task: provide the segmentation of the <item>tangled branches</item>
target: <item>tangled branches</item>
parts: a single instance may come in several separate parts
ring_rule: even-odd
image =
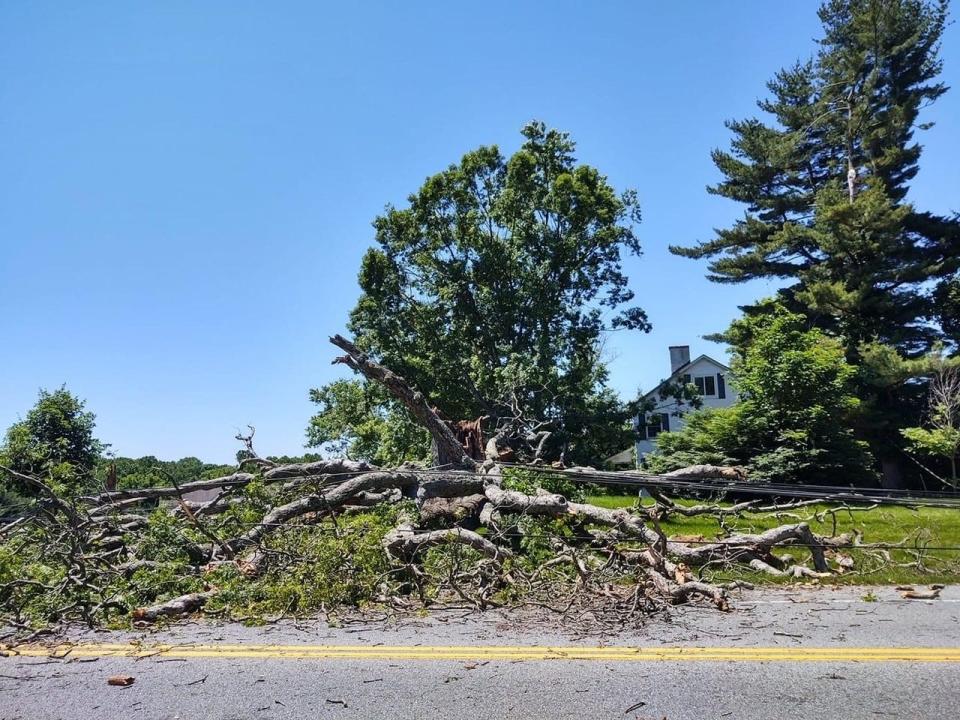
[[[521,483],[491,455],[482,465],[470,459],[422,395],[396,375],[362,355],[350,341],[337,337],[333,342],[348,354],[339,360],[393,391],[432,433],[448,467],[433,469],[410,465],[387,469],[341,459],[278,466],[254,453],[251,436],[239,436],[246,447],[245,460],[230,475],[169,487],[112,490],[75,498],[62,498],[36,477],[22,478],[42,493],[31,513],[5,526],[0,543],[0,604],[5,622],[18,630],[75,619],[94,625],[124,615],[145,623],[201,610],[210,614],[243,611],[284,614],[375,602],[399,608],[457,601],[475,609],[529,602],[565,614],[586,606],[624,621],[665,605],[702,599],[725,611],[730,605],[725,589],[693,574],[698,568],[739,565],[774,574],[821,574],[830,572],[824,548],[849,544],[854,538],[820,538],[803,522],[696,543],[666,536],[659,523],[668,513],[694,513],[660,495],[654,508],[608,509],[543,489],[544,484],[577,477],[577,470],[537,469]],[[772,551],[786,545],[810,547],[814,568],[787,564]],[[198,502],[189,496],[197,490],[216,490],[216,497]],[[722,510],[729,513],[748,509],[746,504]]]
[[[152,621],[202,609],[214,613],[252,607],[270,594],[289,594],[288,606],[261,602],[260,609],[308,611],[340,602],[378,602],[400,607],[458,601],[478,609],[527,602],[567,614],[587,605],[621,619],[636,618],[663,605],[703,599],[724,611],[730,605],[725,589],[693,576],[696,568],[739,565],[775,574],[821,574],[830,572],[823,549],[852,543],[853,537],[819,538],[802,521],[754,534],[733,534],[708,543],[668,537],[660,530],[656,506],[644,509],[608,509],[542,490],[519,490],[508,469],[504,474],[405,466],[386,470],[338,459],[230,475],[181,486],[107,492],[66,501],[49,493],[26,521],[9,530],[4,549],[33,559],[23,577],[0,578],[0,595],[7,621],[16,628],[77,618],[93,626],[116,615],[130,615],[134,620]],[[794,544],[810,548],[814,567],[786,566],[772,550]],[[186,490],[199,486],[220,489],[216,498],[200,504],[183,499]],[[544,470],[544,482],[564,471]],[[143,505],[163,503],[147,515]],[[292,592],[286,583],[306,585]]]

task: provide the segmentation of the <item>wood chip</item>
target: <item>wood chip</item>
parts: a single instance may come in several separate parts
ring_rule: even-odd
[[[107,680],[107,685],[125,687],[132,685],[135,681],[134,676],[121,675],[110,676]]]

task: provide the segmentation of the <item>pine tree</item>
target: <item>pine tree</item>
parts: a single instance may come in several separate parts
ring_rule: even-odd
[[[916,175],[922,147],[914,140],[914,131],[930,127],[919,122],[920,110],[940,97],[947,89],[937,78],[940,72],[939,45],[947,15],[947,3],[922,0],[830,0],[818,11],[825,31],[815,58],[780,72],[768,85],[772,97],[758,104],[774,121],[768,124],[756,119],[727,123],[734,136],[731,151],[715,151],[712,158],[725,177],[711,192],[747,204],[746,217],[695,247],[672,247],[674,253],[693,258],[711,258],[709,279],[719,282],[742,282],[760,277],[788,280],[780,298],[793,310],[804,313],[812,324],[844,338],[849,360],[857,361],[860,344],[873,340],[891,344],[907,356],[918,357],[944,336],[937,323],[937,293],[930,293],[931,281],[939,282],[939,295],[950,295],[960,263],[960,219],[920,212],[905,200],[911,179]]]

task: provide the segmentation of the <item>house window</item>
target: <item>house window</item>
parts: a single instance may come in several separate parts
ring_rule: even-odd
[[[694,377],[694,382],[700,395],[709,397],[716,396],[716,381],[714,376],[710,375],[711,376],[700,376]]]
[[[666,432],[670,430],[669,417],[669,413],[650,413],[646,418],[646,422],[641,428],[642,437],[646,439],[653,439],[661,432]]]

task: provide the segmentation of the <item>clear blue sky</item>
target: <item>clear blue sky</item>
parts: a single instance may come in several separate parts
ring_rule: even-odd
[[[98,434],[120,454],[231,460],[236,428],[255,423],[261,453],[300,453],[311,408],[306,391],[344,373],[331,365],[327,335],[340,331],[356,297],[355,271],[372,238],[371,221],[386,203],[402,204],[424,179],[482,143],[515,150],[523,123],[535,117],[573,134],[581,161],[598,166],[618,188],[636,187],[642,200],[644,257],[626,263],[635,291],[655,326],[651,335],[614,333],[609,340],[613,385],[626,396],[653,385],[667,372],[667,345],[690,343],[694,352],[724,352],[699,337],[724,328],[742,303],[773,291],[771,285],[719,286],[706,281],[702,264],[669,255],[666,245],[702,240],[743,211],[703,188],[717,179],[708,151],[729,141],[723,120],[751,114],[773,71],[811,53],[818,26],[814,2],[582,3],[578,2],[364,3],[193,1],[78,3],[0,0],[0,426],[6,427],[29,409],[39,388],[67,384],[98,416]],[[927,149],[912,197],[923,209],[960,210],[960,87],[925,114],[938,125],[922,137]],[[960,30],[953,24],[944,39],[945,82],[960,86]]]

